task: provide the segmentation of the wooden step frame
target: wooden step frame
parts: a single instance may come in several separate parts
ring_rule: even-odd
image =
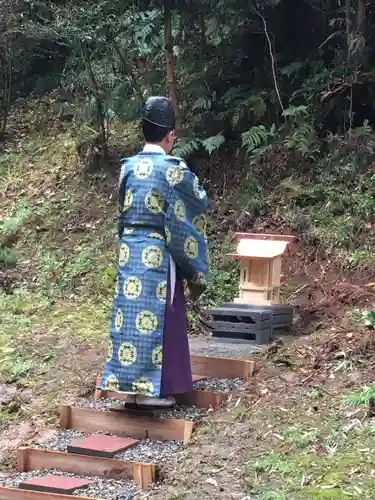
[[[244,379],[245,384],[249,382],[254,372],[255,366],[255,362],[252,360],[236,359],[231,358],[215,357],[196,355],[191,355],[191,367],[194,374],[208,377],[219,378],[240,378]]]
[[[195,391],[188,393],[174,395],[176,400],[176,404],[186,406],[192,406],[203,409],[215,409],[219,407],[223,400],[228,395],[225,393],[215,392],[211,391],[195,390]],[[98,389],[95,390],[95,399],[105,398],[121,400],[125,400],[127,396],[123,393],[114,391],[109,391]]]
[[[44,450],[33,448],[24,447],[17,450],[17,470],[20,472],[25,472],[48,469],[55,469],[60,471],[85,476],[96,476],[114,479],[132,479],[140,488],[145,489],[156,480],[156,465],[123,460],[105,458],[101,457],[75,454],[63,452]]]
[[[255,361],[249,360],[217,357],[194,355],[190,355],[192,374],[212,378],[240,378],[244,379],[245,384],[249,382],[255,370]],[[196,390],[190,393],[180,394],[175,395],[178,404],[183,405],[190,405],[199,408],[214,408],[220,405],[222,400],[225,396],[225,393],[221,393],[210,391],[202,391]],[[95,398],[111,398],[124,400],[125,396],[119,392],[96,389],[95,394]],[[97,386],[100,382],[100,374],[97,379]]]
[[[0,487],[0,500],[70,500],[74,499],[81,500],[95,500],[95,498],[91,497],[76,496],[70,495],[44,492],[28,490],[17,488]]]
[[[68,405],[60,405],[60,425],[61,429],[71,429],[89,433],[93,433],[98,431],[107,432],[117,435],[125,435],[137,439],[174,440],[181,441],[185,444],[189,443],[197,423],[192,421],[141,416],[135,416],[129,413],[122,413],[81,408]]]

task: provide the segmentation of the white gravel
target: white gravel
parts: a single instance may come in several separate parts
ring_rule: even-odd
[[[114,458],[118,459],[136,461],[146,463],[154,463],[159,464],[164,463],[170,460],[171,455],[182,451],[186,446],[180,441],[156,441],[147,439],[140,441],[139,444],[120,453],[116,454]]]
[[[234,390],[239,388],[243,386],[243,380],[239,378],[231,379],[206,378],[201,380],[194,383],[194,389],[199,390],[211,391],[218,392],[222,392],[226,393]]]
[[[87,479],[95,483],[86,488],[73,492],[73,496],[83,496],[103,499],[108,500],[132,500],[140,491],[138,487],[131,481],[127,480],[114,480],[97,477],[80,476],[62,472],[53,469],[49,470],[43,470],[24,473],[14,473],[4,478],[0,478],[0,485],[3,486],[17,488],[23,481],[46,475],[51,475],[69,477],[77,477]]]
[[[195,407],[179,406],[177,405],[170,409],[169,409],[158,415],[159,418],[182,419],[191,421],[200,420],[207,415],[208,411],[207,409],[200,409]],[[92,397],[88,398],[82,398],[75,404],[81,408],[94,409],[101,411],[109,411],[111,408],[124,406],[124,402],[120,400],[108,398],[104,398],[96,399]]]
[[[67,429],[69,430],[57,431],[56,433],[51,439],[47,440],[42,443],[40,443],[38,447],[45,450],[65,452],[67,451],[67,446],[71,444],[75,440],[81,439],[89,435],[75,430]]]
[[[93,397],[88,397],[86,398],[81,398],[75,402],[74,406],[82,408],[101,410],[105,411],[110,409],[111,407],[122,406],[124,405],[124,401],[118,399],[108,398],[102,398],[96,399]]]
[[[225,358],[246,359],[261,351],[265,346],[258,346],[250,342],[242,341],[235,339],[230,340],[228,339],[222,339],[215,337],[201,337],[191,336],[189,340],[190,349],[190,353],[196,355],[205,355]]]
[[[140,440],[138,444],[114,456],[117,459],[128,460],[146,463],[154,463],[158,464],[169,460],[172,454],[182,451],[184,448],[183,442],[173,441],[161,441],[145,439],[146,440]],[[67,446],[77,439],[81,439],[89,435],[85,433],[73,430],[65,430],[57,433],[54,437],[40,445],[40,448],[48,450],[66,452],[67,450]],[[99,432],[96,434],[105,434]]]
[[[191,421],[199,421],[203,419],[208,413],[210,409],[198,408],[194,407],[178,406],[177,405],[172,408],[164,411],[163,413],[159,415],[159,418],[179,419]]]

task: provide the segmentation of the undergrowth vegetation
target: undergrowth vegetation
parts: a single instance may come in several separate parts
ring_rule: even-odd
[[[355,393],[346,393],[344,401],[339,401],[337,396],[328,391],[324,393],[315,392],[305,393],[301,409],[289,407],[291,415],[287,415],[287,408],[267,410],[265,427],[269,434],[268,440],[272,441],[272,449],[254,460],[253,456],[247,463],[247,484],[249,493],[256,494],[260,500],[312,499],[371,498],[375,492],[372,478],[373,462],[368,445],[372,442],[375,430],[373,420],[365,420],[366,406],[374,388],[365,387]]]
[[[288,229],[302,237],[306,244],[323,249],[329,258],[340,261],[343,267],[371,266],[374,241],[374,230],[373,223],[375,212],[374,192],[375,187],[374,150],[375,143],[373,134],[367,125],[352,132],[347,137],[331,136],[316,156],[313,168],[302,163],[294,166],[290,158],[282,149],[278,152],[273,148],[272,153],[255,155],[249,160],[249,168],[246,174],[246,186],[242,191],[241,208],[247,211],[252,222],[255,218],[269,217],[283,220]]]
[[[0,397],[0,429],[14,421],[42,414],[48,419],[55,411],[62,392],[67,395],[93,389],[93,375],[103,366],[116,271],[116,190],[120,157],[133,154],[142,145],[137,120],[141,101],[152,94],[169,94],[178,111],[178,140],[173,151],[187,160],[206,186],[210,201],[210,281],[200,307],[232,301],[238,289],[238,265],[224,255],[232,250],[234,231],[293,233],[300,240],[287,278],[296,277],[295,284],[283,283],[282,296],[293,302],[309,283],[307,298],[298,303],[314,310],[314,297],[324,288],[322,282],[329,273],[333,284],[361,276],[348,296],[332,285],[336,309],[355,305],[357,295],[360,309],[350,311],[351,329],[333,356],[324,358],[320,337],[301,353],[277,352],[271,363],[288,367],[288,375],[300,374],[305,385],[313,371],[326,370],[320,383],[288,394],[282,384],[278,401],[265,409],[239,400],[230,416],[246,428],[259,407],[259,434],[251,437],[265,445],[243,461],[240,469],[247,494],[266,500],[374,497],[372,454],[374,426],[364,413],[358,421],[353,413],[366,408],[375,395],[373,380],[339,387],[329,394],[323,386],[326,381],[350,378],[371,363],[372,331],[362,331],[363,326],[375,328],[374,294],[375,210],[374,9],[363,0],[330,1],[302,2],[268,1],[139,2],[92,0],[26,2],[14,0],[0,7],[0,346],[0,388],[17,388],[17,400],[4,405]],[[202,332],[201,311],[189,309],[191,333]],[[221,425],[207,422],[201,435],[216,436]],[[189,498],[189,488],[182,487],[169,498]],[[360,346],[349,347],[354,331],[362,333]],[[261,399],[269,392],[266,386],[256,393]]]

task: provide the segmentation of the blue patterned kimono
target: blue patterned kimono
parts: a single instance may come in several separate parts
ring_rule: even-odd
[[[100,388],[156,396],[160,396],[163,355],[163,339],[167,292],[167,286],[173,286],[169,279],[171,265],[176,264],[177,274],[200,293],[206,288],[207,267],[206,256],[207,252],[206,225],[207,197],[197,178],[188,168],[183,160],[157,152],[143,152],[124,160],[119,182],[119,197],[121,212],[119,219],[119,232],[120,246],[116,290],[112,313],[108,357],[101,383]]]

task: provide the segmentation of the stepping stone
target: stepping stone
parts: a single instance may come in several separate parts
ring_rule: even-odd
[[[115,454],[119,453],[131,447],[135,446],[138,442],[137,440],[129,438],[123,438],[115,436],[105,435],[94,435],[75,441],[66,447],[69,454],[70,453],[85,455],[108,458],[113,458]]]
[[[207,379],[207,377],[206,376],[194,375],[193,374],[192,379],[193,383],[199,382],[199,381]]]
[[[86,488],[95,482],[85,479],[70,477],[49,475],[30,479],[20,484],[19,488],[22,489],[43,492],[66,494],[72,494],[76,490]]]

